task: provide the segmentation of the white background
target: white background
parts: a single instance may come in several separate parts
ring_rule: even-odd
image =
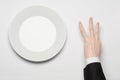
[[[94,21],[94,22],[99,21],[101,26],[101,35],[100,33],[102,44],[102,56],[101,61],[105,75],[106,75],[107,80],[120,80],[120,51],[120,1],[118,0],[0,0],[0,80],[84,80],[83,77],[83,68],[85,67],[83,53],[83,40],[80,34],[78,26],[78,21],[81,19],[87,31],[88,29],[88,18],[93,15]],[[41,5],[46,6],[56,11],[62,18],[66,24],[67,32],[67,40],[65,45],[64,48],[59,55],[50,61],[49,62],[41,63],[36,63],[38,64],[28,62],[22,59],[14,53],[9,44],[8,37],[8,27],[10,23],[16,14],[20,12],[23,9],[27,7],[34,5]]]

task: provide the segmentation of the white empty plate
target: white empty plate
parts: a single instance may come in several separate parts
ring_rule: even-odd
[[[37,62],[45,61],[50,59],[57,55],[63,47],[66,39],[66,30],[65,25],[61,18],[59,17],[57,13],[49,8],[41,6],[33,6],[24,9],[19,13],[17,14],[11,23],[9,29],[9,40],[12,47],[16,52],[18,55],[27,60]]]

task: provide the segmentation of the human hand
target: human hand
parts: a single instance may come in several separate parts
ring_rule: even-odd
[[[100,56],[101,44],[99,37],[99,24],[97,21],[95,28],[95,32],[93,26],[93,21],[92,16],[89,20],[89,26],[90,36],[86,34],[85,29],[84,30],[83,26],[81,22],[79,22],[80,31],[84,39],[84,52],[85,58],[98,57]]]

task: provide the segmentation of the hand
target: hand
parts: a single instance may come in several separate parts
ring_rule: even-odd
[[[84,54],[86,58],[97,57],[101,56],[100,55],[101,45],[101,43],[99,39],[99,23],[98,22],[96,23],[95,32],[93,26],[93,21],[92,16],[89,20],[89,26],[90,36],[87,35],[84,28],[83,27],[82,23],[80,21],[79,23],[80,31],[84,39]]]

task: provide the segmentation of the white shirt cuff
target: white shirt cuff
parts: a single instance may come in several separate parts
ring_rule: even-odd
[[[90,57],[92,58],[87,58],[86,61],[86,65],[91,64],[89,63],[100,62],[100,59],[97,57]]]

